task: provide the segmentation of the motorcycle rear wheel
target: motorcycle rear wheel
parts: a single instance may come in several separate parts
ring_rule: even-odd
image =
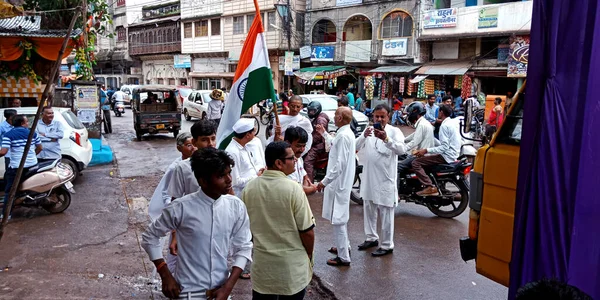
[[[469,199],[469,194],[467,190],[461,189],[459,184],[454,180],[449,180],[451,181],[440,182],[440,185],[450,183],[456,187],[459,191],[454,192],[455,201],[452,201],[451,204],[452,210],[442,210],[443,207],[448,207],[449,205],[428,204],[427,207],[431,212],[440,217],[445,218],[453,218],[458,216],[463,213],[468,205]],[[460,203],[456,206],[456,197],[460,194]]]
[[[69,207],[71,203],[71,196],[70,192],[61,187],[54,189],[48,198],[54,198],[55,202],[46,204],[42,206],[45,210],[51,213],[61,213]]]

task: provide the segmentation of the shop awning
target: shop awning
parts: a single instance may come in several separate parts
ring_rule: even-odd
[[[294,75],[305,81],[318,80],[328,79],[333,78],[347,74],[345,66],[316,66],[314,67],[309,67],[300,69],[294,73]]]
[[[409,73],[420,67],[421,66],[398,65],[400,66],[383,66],[373,69],[368,72],[372,73]]]
[[[297,72],[303,73],[304,72],[329,72],[338,70],[343,69],[346,67],[344,66],[315,66],[313,67],[308,67],[299,69]]]
[[[430,63],[423,65],[420,69],[415,72],[415,74],[422,75],[464,75],[468,71],[472,64],[472,61],[460,61],[450,60],[448,61],[438,61]]]

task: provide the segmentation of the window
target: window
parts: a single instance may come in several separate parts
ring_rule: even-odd
[[[124,0],[117,0],[117,7],[125,6],[126,5],[126,1]]]
[[[305,14],[300,12],[297,12],[296,15],[296,21],[295,19],[296,25],[296,31],[300,32],[304,32],[305,24]]]
[[[276,12],[268,12],[267,15],[267,19],[268,23],[267,27],[269,31],[274,30],[276,30],[276,28],[275,28],[277,23]]]
[[[481,43],[480,54],[482,58],[493,59],[497,59],[498,55],[498,46],[503,43],[507,43],[508,41],[508,37],[501,38],[497,37],[484,37],[482,38],[481,39]]]
[[[206,20],[200,20],[202,21],[197,21],[195,24],[195,37],[203,37],[208,36],[208,21]]]
[[[313,29],[312,36],[312,43],[321,43],[336,42],[337,37],[336,36],[336,27],[332,21],[328,20],[321,20],[316,23]]]
[[[210,79],[210,83],[211,89],[215,88],[217,89],[221,89],[221,80],[219,79]]]
[[[233,17],[233,34],[243,34],[244,32],[244,16],[236,16],[238,17]]]
[[[249,32],[255,17],[255,15],[247,15],[247,29],[246,27],[247,31],[245,32]]]
[[[212,36],[216,36],[220,35],[220,19],[212,19],[211,22],[211,34]]]
[[[201,90],[209,90],[209,79],[208,79],[202,78],[204,79],[200,79],[196,80],[196,89]]]
[[[184,23],[184,38],[192,38],[192,23],[190,22],[186,23]]]
[[[126,29],[124,27],[120,26],[118,27],[117,28],[117,41],[122,42],[122,41],[126,41]]]
[[[171,78],[169,78],[168,81],[169,83],[167,84],[171,85],[175,85],[176,83],[175,79]]]
[[[412,17],[408,14],[402,11],[396,11],[387,15],[383,20],[381,24],[381,38],[409,37],[412,36],[413,22]]]
[[[74,113],[69,110],[64,112],[63,111],[62,115],[68,124],[75,129],[81,129],[85,128],[81,121],[78,118]]]
[[[157,80],[157,84],[164,84],[164,79],[160,78],[158,79]]]

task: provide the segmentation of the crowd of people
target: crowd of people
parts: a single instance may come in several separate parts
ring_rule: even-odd
[[[377,257],[392,254],[394,249],[394,207],[398,204],[397,167],[400,155],[411,154],[401,164],[413,169],[424,186],[419,195],[437,195],[438,191],[423,169],[427,166],[455,161],[460,149],[460,132],[452,117],[453,107],[443,104],[436,108],[436,121],[429,122],[427,105],[417,103],[408,110],[410,122],[416,125],[416,131],[407,137],[396,127],[389,124],[393,111],[386,105],[379,105],[373,109],[374,125],[368,128],[357,138],[351,127],[353,117],[350,105],[339,105],[333,120],[338,129],[334,136],[326,131],[330,120],[315,101],[307,107],[308,118],[301,115],[302,99],[292,95],[287,101],[287,114],[282,116],[265,148],[256,135],[253,118],[240,118],[233,127],[234,134],[224,151],[215,149],[217,124],[209,120],[200,120],[192,126],[191,133],[181,133],[177,138],[177,148],[182,155],[167,168],[150,202],[149,213],[153,221],[143,236],[142,245],[154,263],[163,281],[163,293],[170,298],[227,299],[237,280],[252,278],[253,299],[302,299],[312,276],[315,221],[306,195],[323,192],[322,217],[332,224],[334,244],[327,250],[335,256],[325,262],[332,266],[343,267],[351,265],[350,246],[347,227],[350,215],[350,194],[355,180],[356,152],[364,152],[364,174],[360,195],[364,201],[364,224],[365,240],[357,248],[362,251],[377,247],[370,255]],[[328,155],[327,171],[324,178],[315,185],[314,164],[317,158]],[[170,238],[167,259],[163,259],[161,238]],[[434,137],[434,122],[440,122],[439,140]],[[377,231],[378,217],[381,216],[381,242]]]

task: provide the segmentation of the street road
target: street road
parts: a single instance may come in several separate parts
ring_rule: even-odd
[[[0,245],[0,299],[72,299],[76,298],[131,299],[162,298],[156,286],[151,284],[152,266],[144,251],[139,248],[138,240],[147,223],[147,204],[164,170],[178,155],[172,134],[145,136],[142,142],[135,141],[131,111],[127,110],[125,117],[113,118],[114,133],[105,139],[115,152],[116,160],[113,165],[92,167],[87,169],[76,184],[71,207],[62,214],[52,215],[33,209],[16,211]],[[434,217],[426,208],[401,202],[396,210],[394,254],[381,258],[372,258],[369,252],[360,252],[355,247],[364,240],[362,206],[351,204],[349,231],[352,248],[352,265],[346,269],[326,266],[325,261],[332,256],[326,250],[333,245],[332,227],[321,217],[322,193],[308,197],[316,219],[315,276],[305,299],[506,299],[507,289],[477,274],[473,262],[465,263],[460,259],[457,239],[467,233],[468,213],[451,220]],[[232,299],[251,299],[251,282],[239,280]],[[183,121],[183,130],[189,130],[193,122]]]

